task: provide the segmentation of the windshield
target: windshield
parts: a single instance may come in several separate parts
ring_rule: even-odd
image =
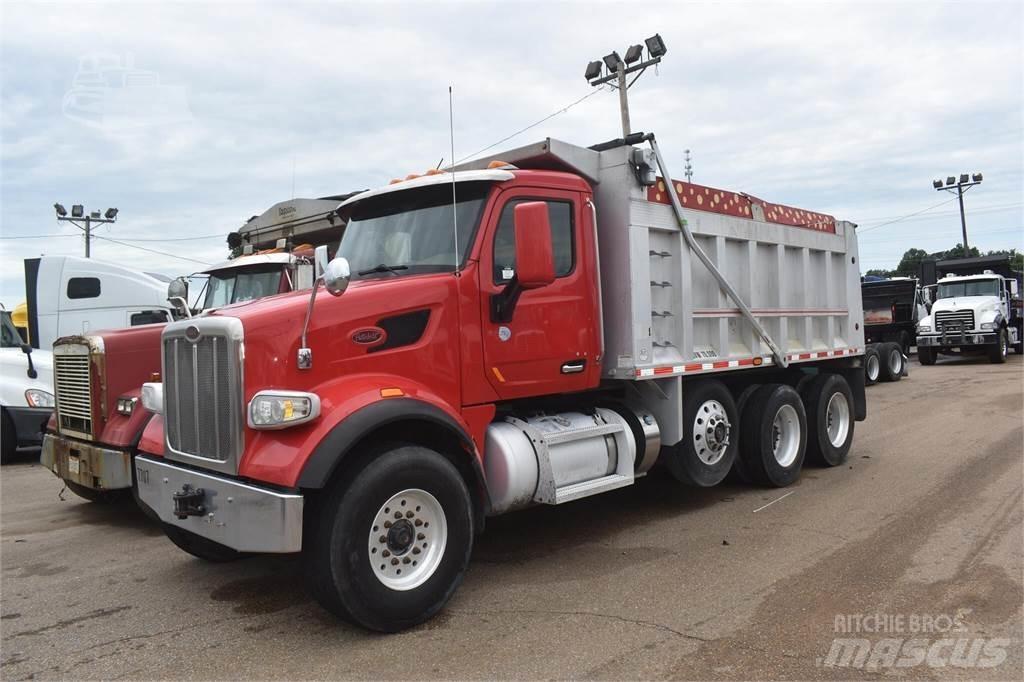
[[[388,193],[369,198],[354,205],[337,255],[348,259],[353,279],[453,271],[455,258],[452,185],[444,184]],[[458,182],[455,216],[457,220],[460,264],[464,261],[480,218],[490,184],[486,182]]]
[[[985,280],[969,280],[947,283],[948,284],[939,283],[938,290],[937,299],[971,296],[999,296],[999,290],[998,281],[994,279],[989,279]]]
[[[0,343],[0,347],[6,348],[17,347],[21,347],[22,340],[18,332],[11,319],[10,314],[5,312],[3,315],[0,315],[0,332],[2,332],[2,343]]]
[[[282,269],[276,265],[240,270],[229,270],[210,273],[203,309],[206,310],[240,302],[252,300],[279,293]]]

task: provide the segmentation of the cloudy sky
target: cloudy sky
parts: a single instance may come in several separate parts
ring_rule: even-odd
[[[225,257],[224,236],[250,216],[292,196],[315,197],[384,184],[392,177],[422,171],[448,158],[448,85],[454,85],[456,158],[466,156],[569,105],[592,91],[582,77],[586,62],[659,32],[669,47],[659,73],[648,72],[630,92],[633,128],[657,133],[677,177],[683,176],[683,149],[693,150],[694,181],[832,214],[861,224],[861,257],[866,268],[895,266],[905,248],[946,249],[960,241],[959,214],[953,196],[932,190],[932,178],[981,170],[986,180],[967,195],[970,242],[984,249],[1022,247],[1022,89],[1022,3],[913,2],[610,3],[504,2],[143,3],[2,3],[0,15],[0,300],[9,307],[24,299],[21,259],[42,254],[82,254],[83,242],[75,227],[55,221],[52,203],[82,203],[90,210],[119,206],[119,221],[99,231],[93,246],[93,256],[171,274],[188,273]],[[618,136],[617,95],[605,90],[504,144],[512,147],[552,135],[584,146]],[[130,87],[106,92],[106,115],[90,118],[76,105],[96,66],[121,65],[137,70]]]

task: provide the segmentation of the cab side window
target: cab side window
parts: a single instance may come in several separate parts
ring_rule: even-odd
[[[515,273],[515,254],[514,209],[516,205],[528,202],[543,201],[547,204],[551,231],[554,263],[556,277],[565,277],[573,271],[575,263],[575,250],[573,216],[573,204],[565,201],[552,201],[523,198],[508,201],[503,208],[495,235],[493,252],[494,260],[493,283],[504,284],[510,281]]]

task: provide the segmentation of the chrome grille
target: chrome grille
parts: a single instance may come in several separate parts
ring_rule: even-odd
[[[187,320],[169,326],[163,335],[163,369],[165,426],[169,457],[194,462],[209,468],[235,473],[237,460],[242,444],[242,395],[240,349],[240,322],[231,318],[217,318],[202,320]]]
[[[946,326],[960,326],[965,331],[969,331],[974,329],[974,314],[972,310],[963,310],[959,311],[940,311],[935,314],[936,332],[942,332]]]
[[[79,435],[92,438],[93,422],[91,408],[91,373],[89,347],[81,344],[67,344],[54,346],[54,376],[58,426],[61,432]]]

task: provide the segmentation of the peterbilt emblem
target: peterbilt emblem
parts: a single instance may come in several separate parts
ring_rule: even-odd
[[[384,342],[387,337],[386,331],[378,327],[366,327],[354,331],[351,336],[351,340],[358,345],[373,346]]]
[[[191,325],[185,329],[185,335],[186,339],[193,343],[198,341],[201,337],[201,333],[199,329],[195,325]]]

